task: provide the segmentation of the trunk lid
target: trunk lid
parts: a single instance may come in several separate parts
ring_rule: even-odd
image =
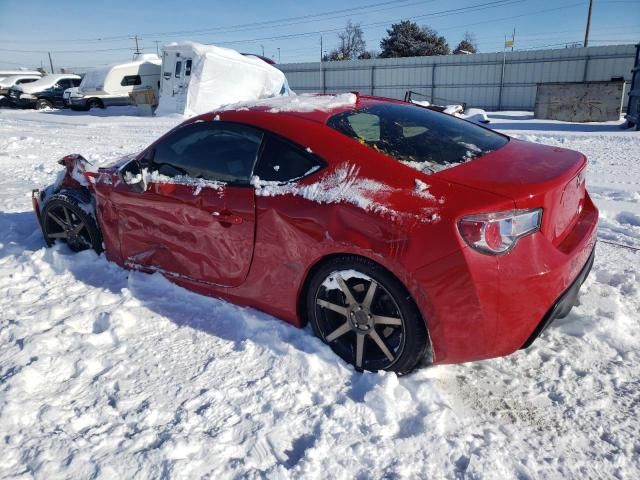
[[[556,245],[560,243],[572,229],[582,210],[586,195],[585,178],[586,157],[579,152],[511,139],[507,145],[495,151],[455,168],[448,169],[438,173],[438,177],[449,181],[504,196],[513,200],[517,209],[543,208],[541,232]]]

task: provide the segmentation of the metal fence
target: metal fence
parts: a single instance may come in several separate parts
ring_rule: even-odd
[[[330,93],[352,91],[386,97],[403,99],[406,91],[410,90],[423,94],[425,99],[437,104],[464,103],[470,106],[492,110],[534,110],[537,83],[560,82],[600,81],[623,77],[629,85],[634,62],[635,48],[632,44],[594,47],[497,53],[346,61],[285,64],[277,66],[285,73],[292,89],[300,93],[309,92],[319,92]],[[624,105],[628,102],[625,88]]]

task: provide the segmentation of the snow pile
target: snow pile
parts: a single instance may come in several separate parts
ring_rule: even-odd
[[[455,104],[456,105],[447,105],[443,111],[445,113],[451,115],[458,116],[462,114],[464,110],[463,106]]]
[[[284,96],[266,99],[253,102],[243,102],[231,105],[224,109],[239,109],[253,107],[266,109],[269,113],[290,112],[303,112],[322,111],[326,112],[337,108],[353,106],[357,103],[357,96],[352,93],[345,93],[332,95],[306,94]]]
[[[485,110],[476,108],[468,108],[461,116],[461,117],[476,123],[480,123],[485,124],[490,123],[490,121]]]
[[[289,94],[289,89],[285,76],[281,71],[256,57],[243,55],[234,50],[191,42],[173,43],[163,47],[164,58],[159,107],[156,112],[159,115],[179,113],[189,116],[201,114],[229,104]],[[173,87],[174,77],[175,61],[185,61],[191,57],[192,63],[190,78],[185,77],[186,84],[179,88]]]
[[[490,123],[490,121],[485,110],[477,108],[468,108],[465,111],[463,105],[453,104],[445,106],[443,112],[457,117],[466,119],[473,122],[485,124]],[[431,103],[428,101],[411,100],[411,103],[425,107],[430,107]]]
[[[62,244],[46,250],[31,208],[30,189],[53,181],[60,168],[56,161],[70,152],[80,152],[97,165],[142,148],[173,126],[176,119],[131,117],[117,108],[93,116],[0,109],[0,165],[4,174],[0,180],[0,428],[2,435],[1,478],[74,478],[437,478],[458,479],[635,478],[640,470],[639,442],[640,356],[640,253],[603,242],[640,246],[640,134],[619,131],[619,123],[582,125],[537,121],[528,117],[513,121],[491,118],[505,132],[554,146],[580,150],[590,158],[586,183],[602,214],[594,268],[580,293],[580,303],[567,318],[556,321],[530,348],[507,357],[460,365],[442,365],[399,378],[393,374],[359,374],[342,362],[307,329],[299,330],[269,315],[183,290],[160,276],[126,271],[92,252],[73,253]]]

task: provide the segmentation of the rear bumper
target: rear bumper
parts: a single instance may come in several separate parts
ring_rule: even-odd
[[[70,106],[78,106],[82,107],[86,106],[86,98],[82,97],[65,97],[63,98],[65,105]]]
[[[576,278],[566,291],[562,294],[545,315],[534,331],[521,348],[522,349],[528,348],[544,331],[555,319],[566,317],[576,303],[580,288],[588,276],[594,263],[595,253],[595,246],[586,263]]]
[[[598,212],[588,195],[581,213],[570,233],[559,243],[555,243],[541,232],[522,238],[510,253],[500,256],[485,255],[469,248],[464,248],[416,273],[421,293],[426,300],[417,300],[431,337],[435,363],[459,363],[508,355],[530,344],[553,319],[567,314],[575,301],[579,289],[591,268],[597,232]]]

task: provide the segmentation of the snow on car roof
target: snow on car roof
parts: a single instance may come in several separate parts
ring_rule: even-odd
[[[356,94],[352,93],[343,93],[331,95],[307,94],[293,95],[268,98],[260,100],[229,105],[221,110],[234,110],[251,109],[265,111],[270,113],[291,112],[296,112],[303,113],[316,111],[327,112],[338,108],[342,108],[352,106],[356,104],[358,98]]]
[[[27,84],[21,85],[23,92],[28,93],[36,92],[54,85],[58,81],[62,79],[78,79],[82,78],[78,75],[72,74],[50,74],[52,75],[47,75],[38,80]]]

